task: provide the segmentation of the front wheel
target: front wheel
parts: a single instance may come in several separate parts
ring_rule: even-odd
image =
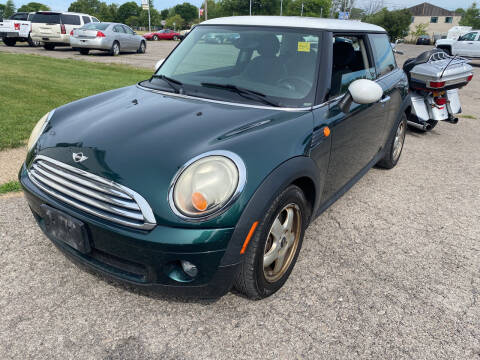
[[[41,44],[40,43],[39,41],[35,41],[31,38],[30,34],[27,40],[28,43],[30,47],[37,47]]]
[[[180,40],[179,39],[177,36],[173,36],[173,40],[176,41]]]
[[[395,167],[399,159],[403,149],[405,139],[407,124],[407,117],[405,113],[402,113],[399,120],[398,119],[396,123],[393,131],[386,145],[385,154],[383,158],[376,164],[379,166],[388,169]]]
[[[245,253],[244,258],[234,282],[234,287],[240,292],[252,299],[260,299],[270,296],[281,288],[288,278],[295,264],[302,245],[304,235],[310,216],[310,208],[303,192],[300,188],[294,185],[290,185],[278,195],[256,228]]]
[[[138,49],[137,48],[137,53],[142,54],[146,52],[146,43],[143,41],[142,41]]]

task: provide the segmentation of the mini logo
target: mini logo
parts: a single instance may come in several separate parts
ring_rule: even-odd
[[[74,161],[78,163],[78,162],[82,162],[88,159],[87,155],[86,157],[82,152],[78,153],[73,153],[72,156]]]

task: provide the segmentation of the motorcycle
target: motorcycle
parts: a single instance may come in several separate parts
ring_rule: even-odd
[[[439,48],[424,52],[415,58],[408,59],[404,64],[403,69],[407,75],[409,83],[410,93],[411,109],[408,116],[408,124],[423,131],[429,131],[433,129],[439,121],[445,121],[454,124],[458,123],[458,116],[461,112],[461,105],[458,90],[469,83],[473,77],[473,68],[468,64],[469,60],[455,56],[450,56]]]

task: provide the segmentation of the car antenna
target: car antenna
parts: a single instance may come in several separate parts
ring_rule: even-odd
[[[457,56],[458,55],[454,55],[450,60],[443,70],[441,74],[440,79],[443,77],[445,71],[451,63]]]

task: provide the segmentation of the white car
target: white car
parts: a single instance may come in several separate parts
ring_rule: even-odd
[[[7,19],[0,19],[0,38],[2,39],[6,46],[14,46],[18,42],[22,42],[27,41],[30,46],[34,47],[39,45],[39,43],[32,40],[30,36],[31,28],[31,24],[30,20],[34,13],[21,12],[17,12]]]
[[[98,19],[87,14],[67,12],[61,13],[62,12],[42,11],[34,14],[31,20],[32,24],[32,32],[31,36],[34,41],[39,41],[43,43],[46,50],[53,50],[57,46],[70,46],[70,37],[72,34],[73,30],[81,27],[85,24],[92,22],[99,22]]]
[[[450,55],[456,55],[469,58],[480,58],[480,30],[473,30],[459,37],[458,40],[450,39],[445,39],[437,40],[436,47],[445,51]]]

